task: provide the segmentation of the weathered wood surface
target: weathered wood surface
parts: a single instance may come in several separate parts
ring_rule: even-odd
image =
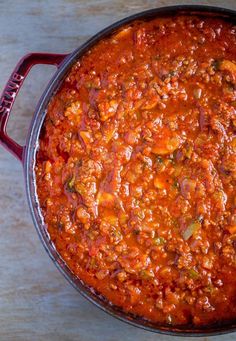
[[[0,153],[0,341],[38,341],[43,340],[58,341],[65,340],[94,341],[171,340],[171,337],[152,334],[127,325],[107,315],[80,296],[67,282],[57,270],[42,247],[32,223],[25,197],[22,167],[15,159],[1,148]],[[32,51],[70,52],[99,30],[121,18],[136,12],[158,6],[176,4],[176,1],[130,0],[41,0],[0,0],[0,88],[2,89],[10,73],[21,56]],[[9,126],[9,133],[21,143],[23,143],[35,105],[39,97],[53,72],[53,67],[40,66],[32,70],[17,100]],[[186,3],[222,5],[236,10],[236,0],[219,1],[189,1]],[[236,334],[214,337],[212,341],[224,340],[236,340]]]

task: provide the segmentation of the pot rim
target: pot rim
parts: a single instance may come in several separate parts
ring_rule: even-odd
[[[177,336],[208,336],[219,335],[229,333],[236,331],[236,321],[228,322],[224,324],[216,324],[208,327],[194,328],[183,326],[158,325],[123,311],[106,300],[103,296],[96,293],[94,289],[89,286],[73,274],[61,257],[54,246],[46,229],[41,212],[36,192],[36,184],[34,171],[35,163],[35,158],[38,147],[38,141],[41,129],[46,113],[48,104],[51,98],[56,92],[65,78],[67,73],[75,62],[100,40],[108,36],[121,27],[135,20],[145,20],[160,16],[165,16],[182,13],[187,14],[206,15],[210,15],[228,18],[236,22],[236,11],[220,7],[207,6],[201,5],[176,5],[150,9],[145,11],[134,14],[116,22],[96,34],[81,46],[68,55],[54,75],[42,95],[35,110],[28,133],[26,141],[26,146],[24,150],[23,162],[27,199],[32,219],[37,232],[42,243],[46,251],[56,266],[72,286],[84,297],[102,310],[114,317],[122,321],[139,328],[156,333]]]

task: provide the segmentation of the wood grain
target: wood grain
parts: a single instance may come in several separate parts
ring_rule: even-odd
[[[120,322],[104,313],[81,297],[67,282],[57,270],[43,249],[32,223],[29,213],[24,192],[24,183],[21,165],[10,155],[1,148],[0,153],[0,313],[0,341],[38,341],[42,340],[59,341],[63,340],[70,341],[120,341],[143,340],[152,341],[156,340],[167,341],[174,338],[166,336],[160,336],[137,329]],[[0,88],[2,89],[13,68],[22,55],[32,51],[70,52],[99,30],[111,23],[130,14],[154,7],[175,4],[175,1],[131,0],[75,0],[40,0],[36,1],[20,0],[0,0]],[[53,67],[34,67],[27,79],[14,107],[9,126],[9,134],[23,144],[34,108],[44,88],[54,71]],[[178,3],[192,3],[218,5],[236,9],[236,0],[227,0],[223,2],[219,1],[178,1]],[[236,333],[224,336],[212,337],[212,341],[227,341],[236,339]]]

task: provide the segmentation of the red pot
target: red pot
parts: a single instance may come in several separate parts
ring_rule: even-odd
[[[0,143],[14,155],[23,165],[28,203],[34,224],[41,240],[47,252],[57,267],[72,285],[86,298],[100,308],[113,316],[118,318],[123,321],[143,329],[159,333],[182,336],[198,336],[217,335],[236,331],[236,321],[228,321],[223,324],[217,324],[198,328],[195,326],[175,326],[154,324],[138,317],[124,312],[117,307],[110,304],[107,300],[85,284],[79,278],[75,277],[58,253],[51,241],[43,220],[36,192],[35,175],[34,170],[35,160],[40,132],[45,116],[48,104],[51,98],[65,78],[74,63],[89,49],[100,40],[107,36],[122,26],[136,19],[143,19],[147,20],[155,17],[175,14],[177,13],[194,14],[223,17],[236,23],[236,12],[232,10],[207,6],[189,6],[177,6],[154,9],[133,15],[110,26],[93,37],[83,45],[70,54],[31,53],[23,57],[18,64],[9,79],[0,100]],[[47,64],[56,65],[58,69],[48,85],[37,105],[29,130],[25,146],[21,146],[9,137],[6,132],[6,127],[11,110],[16,97],[30,69],[37,64]]]

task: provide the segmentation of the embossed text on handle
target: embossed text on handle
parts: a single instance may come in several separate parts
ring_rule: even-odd
[[[6,88],[1,99],[0,106],[0,114],[2,115],[7,114],[10,110],[14,99],[19,89],[19,88],[23,81],[24,77],[21,75],[17,73],[13,73],[12,77],[11,78],[8,83]]]

